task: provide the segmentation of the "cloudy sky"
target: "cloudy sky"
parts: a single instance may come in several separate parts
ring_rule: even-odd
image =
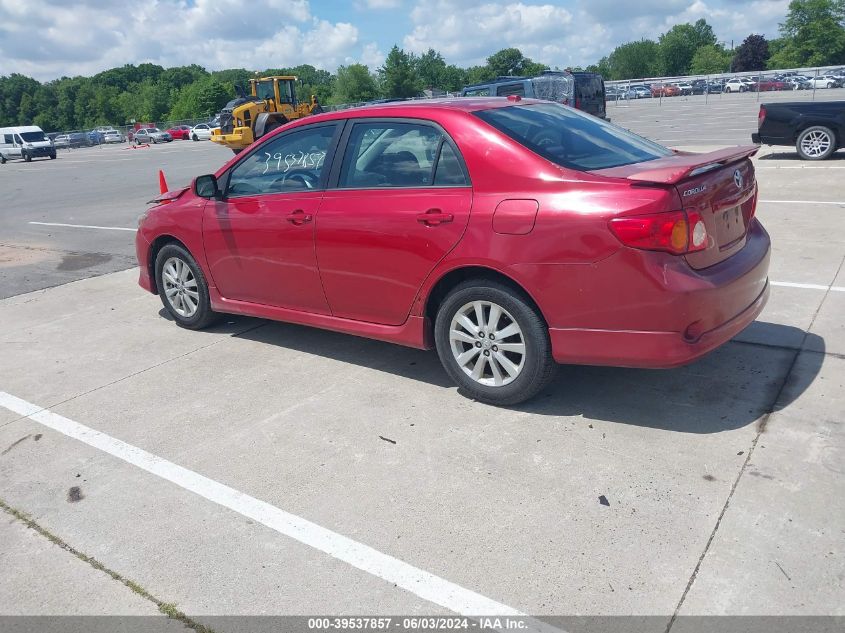
[[[464,66],[480,63],[493,52],[507,46],[516,46],[532,59],[560,67],[593,63],[623,42],[644,37],[655,38],[672,25],[705,17],[721,41],[738,43],[751,32],[773,37],[787,10],[787,0],[434,0],[0,0],[0,76],[18,72],[44,81],[62,76],[85,75],[128,63],[151,62],[166,66],[196,63],[209,69],[286,67],[304,63],[334,71],[338,65],[359,62],[378,67],[394,43],[418,53],[432,47],[442,52],[448,62]]]

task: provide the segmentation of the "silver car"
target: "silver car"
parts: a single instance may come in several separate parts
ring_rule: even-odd
[[[137,130],[134,134],[134,141],[136,145],[144,143],[150,143],[155,144],[163,142],[168,142],[172,141],[171,135],[156,128],[145,128]]]

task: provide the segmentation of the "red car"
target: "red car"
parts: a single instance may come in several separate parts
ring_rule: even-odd
[[[791,84],[778,80],[772,80],[762,79],[756,83],[754,89],[760,92],[769,91],[774,91],[791,90],[792,88]]]
[[[435,347],[448,374],[472,397],[493,404],[516,404],[534,395],[548,383],[558,362],[640,367],[672,367],[691,362],[727,341],[754,320],[768,299],[769,236],[754,216],[757,194],[751,147],[735,147],[704,154],[678,153],[564,105],[511,96],[383,104],[312,116],[287,124],[253,144],[212,175],[198,176],[188,188],[163,193],[140,220],[136,243],[142,288],[160,295],[166,309],[183,328],[204,328],[220,313],[238,313],[319,327],[426,349]]]
[[[678,86],[667,84],[656,84],[651,86],[652,97],[668,97],[681,95],[682,91]]]
[[[190,140],[191,136],[191,127],[187,125],[180,125],[169,128],[167,131],[171,136],[175,140],[179,139],[182,140]]]

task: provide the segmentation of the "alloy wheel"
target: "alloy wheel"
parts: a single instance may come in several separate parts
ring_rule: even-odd
[[[479,384],[498,387],[511,383],[519,376],[525,364],[526,346],[522,330],[512,315],[501,306],[493,302],[477,300],[464,305],[456,312],[451,321],[449,333],[449,342],[454,359],[463,372]]]
[[[801,141],[801,148],[804,153],[811,157],[816,157],[824,155],[829,149],[832,141],[827,133],[818,130],[807,133]]]
[[[190,318],[196,313],[199,303],[199,295],[197,281],[189,265],[183,260],[177,257],[171,257],[164,262],[161,275],[167,300],[174,311],[183,317]]]

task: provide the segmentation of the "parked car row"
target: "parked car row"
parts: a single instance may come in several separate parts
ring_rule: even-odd
[[[803,90],[839,88],[845,86],[845,68],[817,76],[807,76],[792,72],[788,72],[765,76],[739,76],[726,79],[722,78],[708,80],[701,78],[689,81],[674,81],[607,86],[608,100],[632,99],[726,93],[763,92],[791,90]]]

